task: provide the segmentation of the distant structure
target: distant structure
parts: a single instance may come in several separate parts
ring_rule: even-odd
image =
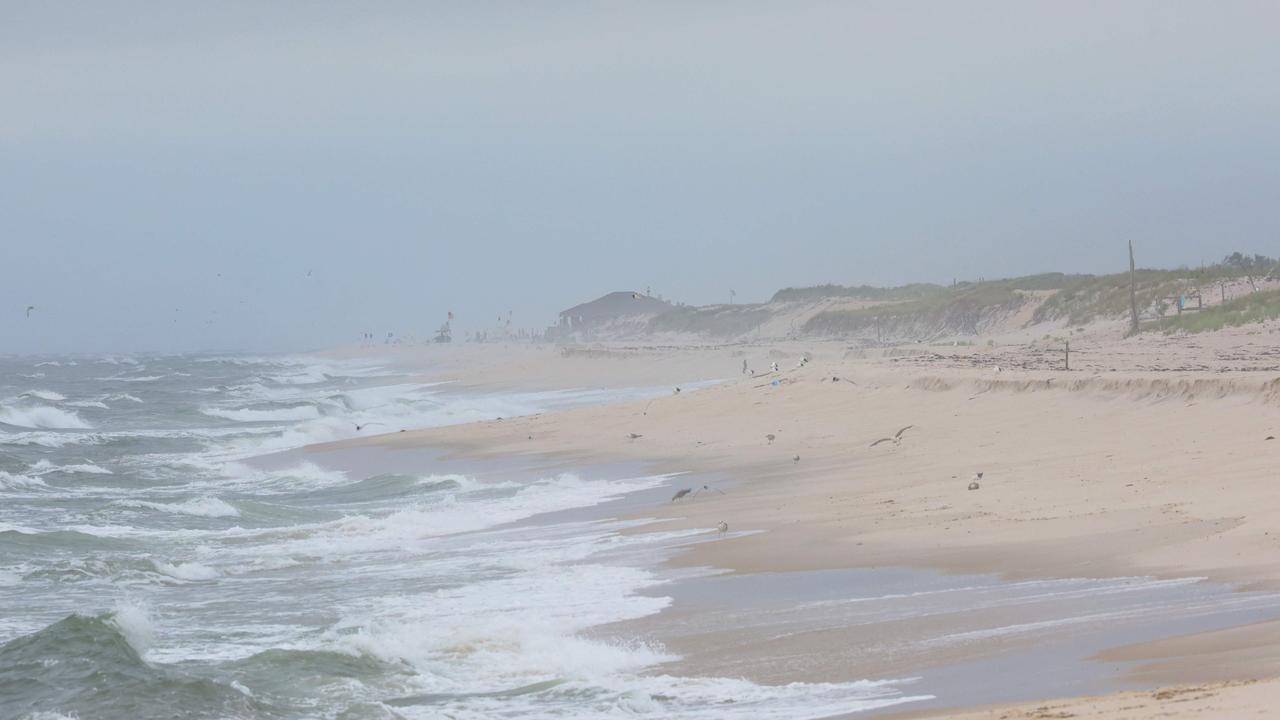
[[[438,330],[434,338],[434,343],[451,343],[452,338],[450,323],[447,320]]]
[[[593,331],[627,318],[658,315],[671,309],[671,303],[634,291],[620,291],[607,294],[592,301],[574,306],[560,312],[558,325],[551,329],[557,337],[567,337],[576,334],[588,335]]]

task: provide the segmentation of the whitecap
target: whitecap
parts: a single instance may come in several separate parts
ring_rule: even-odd
[[[126,501],[116,501],[116,505],[124,507],[148,509],[165,512],[212,518],[225,517],[240,517],[240,512],[234,506],[216,497],[208,496],[177,503],[161,503],[157,502],[132,500]]]
[[[32,477],[27,475],[11,473],[6,471],[0,470],[0,489],[17,489],[22,488],[27,489],[46,486],[43,480],[37,477]]]
[[[112,471],[90,463],[65,465],[59,466],[46,459],[42,459],[28,468],[28,472],[36,475],[40,475],[57,472],[62,473],[79,473],[88,474],[111,475]]]
[[[286,422],[310,420],[318,418],[322,415],[316,407],[309,405],[267,410],[258,410],[250,408],[233,409],[213,408],[202,408],[201,412],[207,415],[240,422]]]
[[[152,563],[157,571],[172,578],[187,581],[201,581],[210,580],[220,577],[221,573],[213,568],[193,562],[173,564],[153,559]]]
[[[80,418],[76,413],[49,406],[37,406],[17,407],[0,405],[0,423],[30,428],[69,429],[87,429],[92,427]]]
[[[66,400],[65,396],[57,392],[46,390],[30,390],[24,393],[20,397],[31,397],[50,402],[60,402]]]
[[[147,609],[142,606],[126,602],[122,602],[115,607],[107,621],[119,631],[140,656],[144,656],[153,644],[154,636],[154,630]]]
[[[69,401],[64,404],[70,407],[106,409],[111,409],[104,402],[98,401]]]
[[[103,397],[104,401],[124,400],[141,404],[143,400],[131,394],[119,393],[115,394],[110,394]]]

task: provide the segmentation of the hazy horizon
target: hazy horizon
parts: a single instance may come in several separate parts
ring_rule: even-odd
[[[886,285],[1002,277],[1049,271],[1103,273],[1125,268],[1125,241],[1134,241],[1140,266],[1196,266],[1236,250],[1276,255],[1280,241],[1280,125],[1278,6],[1256,1],[1173,7],[1159,2],[1032,4],[1010,2],[922,3],[383,4],[105,3],[80,6],[0,3],[0,227],[7,270],[0,288],[0,353],[314,349],[355,341],[361,332],[427,335],[453,311],[458,333],[487,328],[510,310],[516,327],[536,329],[553,323],[558,310],[614,290],[639,289],[691,304],[764,301],[778,288],[829,283]]]

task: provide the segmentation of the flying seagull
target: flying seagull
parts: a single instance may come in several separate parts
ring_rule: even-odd
[[[909,425],[902,428],[895,433],[893,437],[888,437],[882,438],[872,443],[869,447],[874,447],[879,444],[885,442],[892,442],[896,445],[901,445],[902,437],[906,430],[911,429],[914,425]]]
[[[671,501],[674,502],[690,494],[693,490],[690,488],[684,488],[677,491],[673,496]]]
[[[771,433],[765,436],[767,440],[770,445],[775,439],[775,435]]]
[[[361,431],[364,428],[373,425],[382,425],[382,423],[376,422],[369,422],[362,424],[356,424],[355,427],[357,431]]]
[[[28,305],[26,308],[26,317],[29,318],[31,314],[31,312],[37,308],[33,305]]]
[[[642,434],[632,433],[628,433],[628,438],[633,440],[636,439],[643,437],[643,435]]]

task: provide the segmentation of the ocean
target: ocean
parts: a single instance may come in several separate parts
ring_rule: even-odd
[[[544,468],[435,461],[427,454],[394,468],[320,462],[299,447],[366,434],[513,416],[670,391],[651,389],[487,393],[428,383],[374,361],[341,361],[317,357],[164,356],[0,358],[0,717],[51,720],[58,718],[576,718],[580,717],[807,718],[883,708],[930,697],[910,682],[888,680],[760,685],[735,675],[669,674],[679,657],[645,634],[601,636],[592,630],[657,616],[673,602],[664,589],[682,579],[660,563],[687,543],[714,541],[715,528],[625,532],[646,522],[608,511],[612,504],[666,487],[671,479],[634,468]],[[684,576],[715,576],[711,568]]]

